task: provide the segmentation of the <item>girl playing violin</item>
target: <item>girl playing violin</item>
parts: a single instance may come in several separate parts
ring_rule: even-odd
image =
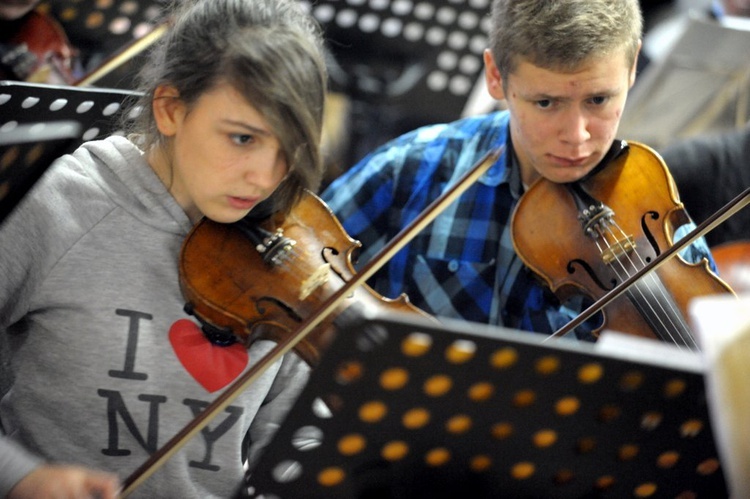
[[[13,385],[3,398],[0,413],[3,435],[0,441],[0,498],[116,497],[120,482],[189,422],[254,361],[270,349],[269,342],[257,341],[247,351],[245,345],[221,346],[210,343],[186,314],[178,277],[178,256],[183,239],[202,216],[224,224],[239,221],[274,192],[275,209],[288,209],[305,189],[315,189],[323,172],[319,149],[326,81],[322,42],[318,27],[294,0],[188,0],[181,2],[169,33],[160,41],[140,75],[142,84],[141,115],[132,135],[85,143],[77,151],[58,160],[3,224],[0,237],[0,344],[11,361]],[[244,477],[243,463],[257,454],[306,382],[309,368],[294,354],[289,354],[266,371],[218,417],[133,493],[141,497],[229,497]]]

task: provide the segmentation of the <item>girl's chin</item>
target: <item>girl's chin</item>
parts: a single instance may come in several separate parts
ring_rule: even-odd
[[[249,210],[217,210],[213,212],[208,212],[204,214],[205,218],[206,218],[218,223],[229,224],[237,222],[246,216],[249,212]]]

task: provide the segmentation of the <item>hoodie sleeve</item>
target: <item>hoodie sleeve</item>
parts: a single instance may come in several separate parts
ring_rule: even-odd
[[[30,453],[7,437],[3,436],[0,439],[0,497],[6,497],[10,491],[19,481],[36,468],[42,464],[42,459]]]
[[[42,272],[40,262],[46,245],[43,243],[45,230],[44,223],[38,215],[41,208],[37,202],[28,197],[6,219],[0,229],[0,278],[2,282],[0,289],[0,331],[4,331],[28,312],[29,302]]]
[[[64,246],[70,242],[64,239],[76,233],[75,227],[65,223],[68,219],[67,201],[59,188],[60,177],[66,175],[53,165],[0,225],[0,311],[0,336],[12,331],[17,332],[23,330],[23,319],[30,311],[35,296],[49,270],[64,251]],[[43,462],[41,458],[33,454],[4,433],[0,424],[0,497],[5,497],[17,482]],[[11,354],[7,336],[0,339],[0,372],[3,382],[11,378],[6,377]],[[0,384],[3,391],[9,389],[8,382]],[[57,162],[73,161],[71,157],[65,157]]]

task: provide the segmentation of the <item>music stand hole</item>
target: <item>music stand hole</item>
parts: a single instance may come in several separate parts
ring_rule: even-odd
[[[402,423],[405,428],[412,430],[420,429],[427,425],[431,419],[431,413],[425,408],[418,407],[409,410],[402,416]]]
[[[403,29],[403,23],[401,20],[394,18],[390,18],[385,20],[381,24],[381,33],[385,36],[391,38],[398,37],[402,33]]]
[[[534,464],[530,462],[519,462],[511,467],[511,476],[518,480],[524,480],[529,478],[535,474],[536,468]]]
[[[22,104],[22,108],[27,109],[32,107],[36,105],[40,100],[38,97],[28,97],[23,100]]]
[[[425,381],[423,388],[424,391],[428,396],[435,397],[443,396],[450,391],[453,385],[453,381],[449,376],[443,375],[434,375]]]
[[[459,414],[451,417],[446,423],[446,431],[452,434],[464,434],[470,430],[473,427],[472,418],[467,415],[463,414]]]
[[[381,451],[381,455],[384,459],[388,461],[393,462],[401,460],[406,457],[409,452],[409,447],[407,443],[402,441],[391,441],[384,446]]]
[[[321,23],[327,23],[331,22],[335,15],[335,8],[330,5],[320,5],[315,8],[313,12],[314,17]]]
[[[453,364],[462,364],[467,362],[473,358],[476,351],[476,344],[472,342],[464,340],[458,340],[450,344],[446,351],[445,357],[447,361]]]
[[[124,15],[132,16],[138,11],[139,7],[138,2],[132,1],[125,1],[120,5],[119,10]]]
[[[555,405],[555,411],[557,415],[564,416],[569,416],[575,414],[579,409],[581,404],[580,400],[576,397],[572,396],[567,396],[569,397],[564,397],[558,400]]]
[[[100,129],[96,127],[92,127],[85,132],[82,137],[83,141],[87,141],[95,139],[100,133]]]
[[[109,104],[103,109],[102,114],[104,116],[110,116],[114,114],[120,109],[121,105],[121,104],[117,102],[114,102]]]
[[[361,16],[359,21],[358,26],[361,31],[365,33],[371,33],[375,32],[378,28],[380,24],[380,18],[373,14],[365,14]]]
[[[341,363],[336,373],[336,382],[342,385],[348,385],[357,381],[362,377],[363,371],[363,367],[361,363],[356,361],[349,361]]]
[[[415,332],[406,337],[403,342],[401,348],[403,354],[410,357],[419,357],[427,353],[430,349],[432,345],[432,337],[423,333]]]
[[[312,406],[312,411],[314,415],[322,419],[330,419],[333,415],[331,408],[328,404],[318,397],[313,400]]]
[[[413,6],[413,2],[409,0],[394,0],[391,6],[391,9],[394,14],[398,16],[404,16],[411,12]]]
[[[293,481],[300,477],[303,471],[302,465],[298,461],[292,460],[286,460],[277,464],[272,471],[272,475],[275,480],[280,483],[288,483]]]
[[[380,401],[371,401],[362,405],[359,410],[359,416],[361,421],[368,423],[376,423],[382,420],[386,416],[388,409],[384,403]]]
[[[360,434],[351,434],[343,436],[338,442],[337,446],[339,453],[345,456],[352,456],[361,453],[367,446],[365,438]]]
[[[298,429],[294,434],[291,440],[292,446],[299,451],[309,451],[318,447],[322,444],[324,435],[322,430],[315,426],[305,426]]]
[[[406,369],[400,368],[390,368],[383,372],[380,377],[380,384],[383,389],[391,391],[398,390],[406,386],[409,380],[409,373]]]
[[[109,27],[109,31],[113,34],[117,35],[121,35],[125,34],[129,30],[131,26],[131,20],[125,17],[119,17],[111,20]]]
[[[339,27],[344,28],[350,28],[356,24],[357,20],[357,14],[355,10],[349,9],[345,9],[340,11],[336,16],[336,22]]]
[[[68,102],[68,100],[63,98],[60,98],[56,99],[51,103],[49,107],[50,111],[58,111],[66,106]]]
[[[82,114],[87,112],[94,106],[94,102],[90,100],[88,100],[79,104],[76,110],[77,113]]]

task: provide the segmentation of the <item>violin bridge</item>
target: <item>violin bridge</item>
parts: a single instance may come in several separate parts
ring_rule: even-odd
[[[300,288],[299,299],[304,300],[318,288],[327,282],[330,274],[330,264],[326,263],[319,267],[306,279],[302,283]]]
[[[601,253],[603,262],[608,265],[636,249],[636,242],[632,236],[627,236],[624,241],[618,241],[607,248]]]

